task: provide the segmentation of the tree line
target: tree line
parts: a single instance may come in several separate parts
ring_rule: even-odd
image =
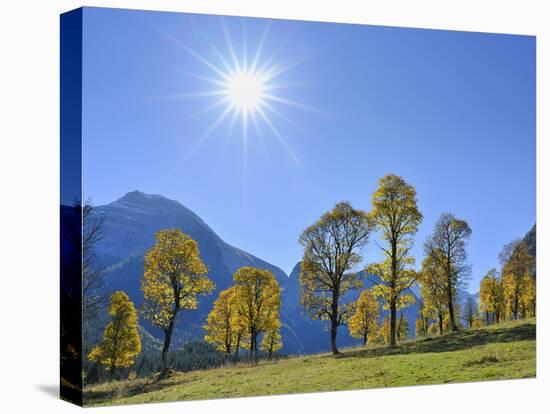
[[[423,246],[424,256],[419,270],[415,265],[415,259],[411,254],[415,235],[424,217],[418,207],[415,188],[399,176],[390,174],[381,178],[372,196],[370,212],[353,208],[349,202],[340,202],[330,211],[322,215],[319,220],[304,230],[299,239],[304,250],[300,276],[301,303],[312,319],[328,322],[332,354],[339,354],[336,341],[339,326],[347,325],[351,335],[362,339],[365,346],[368,340],[385,342],[392,347],[408,337],[409,323],[401,311],[417,301],[420,308],[415,325],[416,336],[434,335],[457,331],[463,327],[460,320],[461,310],[457,300],[457,294],[469,278],[471,271],[466,248],[472,232],[468,222],[448,212],[442,213]],[[501,255],[502,276],[498,276],[494,269],[481,281],[479,308],[486,313],[486,321],[479,320],[477,306],[472,297],[466,301],[462,314],[469,327],[489,322],[489,314],[498,322],[502,314],[512,319],[535,315],[535,298],[534,261],[525,242],[517,241],[505,247]],[[377,232],[381,239],[375,243],[383,258],[379,261],[362,266],[364,251],[368,244],[370,235]],[[372,285],[371,290],[363,289],[356,303],[349,299],[349,292],[362,288],[361,273],[366,274]],[[410,288],[414,285],[420,285],[420,297],[415,297]],[[390,314],[379,322],[380,306]]]
[[[180,312],[193,310],[198,307],[199,297],[212,293],[216,285],[207,275],[208,269],[201,259],[197,242],[179,229],[164,229],[155,234],[156,244],[146,252],[144,259],[144,272],[141,282],[144,300],[139,311],[144,318],[163,331],[164,337],[160,358],[160,377],[166,377],[170,372],[169,350],[177,317]],[[216,346],[217,350],[237,358],[240,349],[248,348],[250,363],[258,363],[258,348],[267,353],[269,358],[282,347],[279,312],[281,304],[279,285],[271,271],[251,267],[242,267],[236,271],[233,277],[234,285],[230,288],[220,292],[209,315],[205,327],[205,341]],[[109,313],[110,321],[105,328],[102,341],[89,352],[87,359],[106,368],[112,378],[117,368],[127,368],[133,365],[142,348],[138,327],[138,312],[126,293],[122,291],[116,291],[110,297]]]
[[[531,254],[526,242],[518,239],[513,241],[505,246],[499,257],[501,266],[500,272],[494,268],[489,270],[480,282],[479,295],[479,313],[483,316],[479,317],[484,324],[497,323],[504,319],[512,320],[536,316],[536,291],[535,268],[535,259]]]
[[[347,326],[352,337],[360,338],[365,346],[370,342],[384,342],[393,347],[409,337],[409,322],[402,310],[418,301],[419,311],[415,325],[416,336],[435,335],[462,329],[457,293],[464,285],[470,274],[466,248],[472,232],[468,223],[450,213],[443,213],[436,222],[432,232],[423,245],[424,256],[419,270],[411,253],[416,233],[424,217],[418,207],[415,188],[400,176],[389,174],[380,179],[371,199],[371,212],[353,208],[349,202],[341,202],[301,233],[299,242],[303,249],[300,277],[300,303],[311,318],[328,324],[332,354],[338,354],[337,337],[339,326]],[[204,340],[223,355],[223,361],[237,360],[241,353],[246,352],[250,363],[257,364],[260,350],[270,358],[282,347],[280,312],[281,288],[271,271],[244,266],[234,273],[232,286],[220,292],[204,325]],[[201,258],[197,242],[179,229],[164,229],[155,234],[155,245],[145,253],[141,288],[144,298],[139,314],[165,333],[159,361],[160,377],[168,376],[171,370],[169,351],[178,313],[196,309],[201,296],[210,294],[216,289]],[[507,318],[535,316],[536,297],[534,275],[534,261],[525,242],[515,241],[506,246],[500,256],[501,272],[491,269],[481,281],[478,305],[471,297],[465,304],[462,315],[469,328]],[[133,365],[142,351],[138,326],[138,311],[125,292],[117,291],[111,295],[108,309],[110,320],[104,331],[102,341],[89,352],[88,359],[98,366],[104,366],[112,378],[117,368],[127,368]],[[363,265],[363,255],[373,233],[380,235],[376,245],[382,256],[380,261]],[[362,288],[361,274],[366,274],[373,286],[369,289],[362,289],[356,301],[350,300],[350,292]],[[87,309],[95,309],[101,302],[96,294]],[[100,286],[100,272],[89,272],[94,278],[94,286]],[[415,297],[410,288],[415,284],[420,286],[420,297]],[[91,244],[97,243],[100,233],[97,228]],[[389,313],[380,321],[381,308]],[[91,221],[99,227],[102,221]]]

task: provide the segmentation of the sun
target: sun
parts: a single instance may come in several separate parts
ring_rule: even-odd
[[[206,73],[197,73],[188,75],[205,84],[210,84],[209,88],[196,92],[177,94],[178,98],[210,97],[213,102],[192,116],[201,115],[214,110],[220,110],[219,114],[210,124],[208,128],[189,150],[185,159],[189,158],[225,121],[227,122],[225,135],[230,138],[236,125],[241,124],[240,134],[243,150],[243,163],[246,164],[247,146],[252,127],[257,137],[263,139],[263,129],[267,129],[282,146],[296,165],[300,166],[300,161],[287,142],[288,137],[282,136],[274,121],[274,117],[295,125],[279,108],[286,106],[304,110],[318,110],[279,94],[283,90],[290,86],[279,78],[304,59],[287,63],[275,63],[275,56],[280,47],[268,57],[263,56],[269,24],[266,25],[262,34],[258,40],[255,52],[249,54],[246,38],[240,50],[236,47],[222,19],[222,26],[227,47],[227,54],[222,53],[215,44],[207,40],[212,53],[211,58],[206,58],[167,33],[164,34],[187,53],[192,56],[207,69]]]
[[[264,93],[264,82],[259,75],[251,72],[238,72],[231,75],[227,85],[226,93],[232,105],[237,109],[248,112],[255,112],[262,104]]]

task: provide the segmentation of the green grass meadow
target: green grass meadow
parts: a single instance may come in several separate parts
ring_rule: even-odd
[[[244,363],[210,370],[179,373],[160,382],[154,378],[112,382],[86,388],[84,399],[86,405],[129,404],[155,402],[301,393],[374,388],[524,378],[533,378],[536,374],[536,326],[534,318],[524,321],[512,322],[404,343],[395,348],[375,346],[364,349],[344,349],[340,355],[323,354],[293,357],[272,361],[264,361],[254,367]]]

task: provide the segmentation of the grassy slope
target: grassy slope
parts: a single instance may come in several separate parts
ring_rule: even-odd
[[[87,389],[85,398],[88,404],[95,405],[138,403],[161,401],[233,397],[372,388],[381,387],[535,377],[536,367],[535,320],[509,322],[496,326],[402,344],[396,350],[385,347],[345,350],[338,358],[327,354],[289,358],[275,362],[264,362],[256,366],[242,365],[180,374],[160,382],[144,379],[103,384]]]

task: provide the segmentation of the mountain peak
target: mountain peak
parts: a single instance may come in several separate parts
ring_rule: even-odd
[[[135,207],[146,208],[150,207],[155,208],[162,206],[179,206],[184,207],[180,203],[176,201],[157,194],[149,194],[136,190],[127,193],[123,196],[110,204],[111,206],[127,208],[131,208]]]
[[[125,200],[126,201],[136,201],[148,199],[148,200],[155,199],[162,199],[170,201],[172,201],[163,196],[155,194],[149,194],[142,192],[138,190],[135,190],[127,193],[119,199],[117,201]]]

